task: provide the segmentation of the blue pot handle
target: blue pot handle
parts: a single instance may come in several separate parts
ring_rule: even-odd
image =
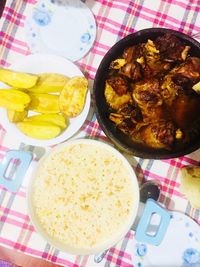
[[[160,206],[156,201],[152,199],[148,199],[145,206],[144,211],[141,217],[137,226],[135,235],[135,239],[140,242],[147,243],[158,246],[162,241],[164,237],[168,227],[170,220],[170,213],[165,209]],[[151,224],[153,216],[154,215],[156,215],[160,219],[158,225],[154,226]],[[152,228],[154,228],[154,234],[152,235],[148,230]],[[156,231],[155,230],[156,227]]]
[[[7,190],[9,190],[13,192],[17,192],[18,191],[26,172],[31,162],[32,158],[32,153],[27,151],[15,150],[8,150],[5,155],[5,159],[3,163],[0,163],[0,185],[4,186]],[[6,172],[9,166],[12,159],[20,160],[19,161],[19,163],[15,170],[14,175],[14,179],[12,179],[13,177],[6,177]]]

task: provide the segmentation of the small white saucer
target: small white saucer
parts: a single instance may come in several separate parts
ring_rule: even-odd
[[[32,53],[44,53],[53,54],[65,57],[71,61],[77,61],[86,55],[91,48],[95,40],[96,34],[96,23],[93,14],[87,6],[79,0],[67,0],[63,1],[55,0],[40,0],[27,17],[25,25],[25,31],[28,45]]]
[[[133,262],[135,267],[186,267],[200,267],[200,226],[193,220],[188,216],[182,213],[178,212],[171,212],[171,219],[166,233],[164,238],[162,242],[159,246],[155,246],[150,244],[138,242],[134,239],[132,244],[132,251],[134,254],[133,258]]]

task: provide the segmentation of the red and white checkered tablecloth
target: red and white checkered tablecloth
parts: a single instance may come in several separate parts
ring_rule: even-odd
[[[82,59],[76,63],[89,80],[91,89],[96,71],[102,58],[112,45],[125,36],[141,29],[152,27],[164,27],[174,29],[192,35],[200,32],[200,0],[136,0],[132,1],[128,0],[87,0],[86,4],[92,11],[95,17],[97,26],[97,35],[95,43],[89,53]],[[27,212],[26,201],[26,192],[28,177],[27,175],[20,189],[16,194],[10,192],[4,188],[0,186],[0,245],[37,257],[59,264],[70,267],[74,266],[106,266],[118,266],[129,267],[134,266],[134,255],[131,246],[131,242],[134,237],[134,233],[130,230],[123,240],[114,247],[110,249],[105,258],[101,263],[96,265],[93,260],[93,256],[88,256],[82,257],[69,255],[58,250],[51,246],[37,234],[30,222]],[[168,209],[181,211],[190,216],[200,224],[200,210],[191,208],[190,204],[180,192],[180,168],[185,165],[198,165],[200,157],[200,149],[192,153],[182,157],[166,160],[150,160],[139,158],[129,156],[139,181],[141,183],[147,180],[152,180],[156,179],[160,182],[162,190],[160,200]],[[12,63],[19,60],[26,55],[30,54],[24,34],[24,24],[27,15],[37,2],[36,0],[7,0],[6,6],[0,21],[0,67],[7,67]],[[34,159],[35,164],[44,151],[39,148],[20,143],[11,133],[7,133],[0,124],[0,161],[4,158],[6,151],[13,149],[22,149],[31,150],[36,155]],[[79,133],[74,137],[89,137],[97,139],[107,139],[100,127],[92,110],[90,115],[82,127]]]

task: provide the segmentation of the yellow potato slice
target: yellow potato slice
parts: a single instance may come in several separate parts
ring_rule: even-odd
[[[59,103],[60,111],[64,114],[69,117],[75,117],[81,113],[84,107],[86,96],[88,89],[88,82],[86,78],[82,77],[72,77],[66,84],[64,88],[61,92],[59,98]]]
[[[34,115],[29,117],[24,120],[27,121],[38,121],[43,122],[41,121],[46,122],[44,121],[52,123],[58,126],[63,129],[64,129],[68,126],[68,122],[66,118],[61,114],[40,114],[38,115]]]
[[[37,84],[34,86],[28,89],[31,92],[40,93],[59,92],[62,90],[69,79],[67,76],[61,74],[53,73],[41,73],[43,74],[39,74],[39,78]]]
[[[32,138],[39,139],[49,139],[54,138],[60,134],[61,132],[61,128],[58,126],[54,124],[48,122],[34,121],[26,121],[22,122],[18,122],[17,124],[17,127],[26,135]]]
[[[185,194],[185,195],[190,202],[192,206],[192,207],[200,209],[200,167],[198,166],[187,166],[182,168],[181,169],[181,184],[180,189],[183,194]]]
[[[32,87],[36,84],[38,80],[38,76],[34,74],[24,73],[2,68],[1,70],[0,68],[0,81],[9,85],[10,86],[18,88],[28,88]]]
[[[34,111],[37,112],[46,114],[53,113],[58,113],[60,112],[59,105],[59,97],[58,95],[48,94],[42,94],[30,93],[31,101],[30,106],[29,104],[29,109]]]
[[[15,122],[19,122],[24,120],[27,116],[28,112],[27,110],[21,111],[7,110],[7,114],[9,121],[13,123]]]
[[[17,111],[22,112],[29,104],[31,100],[30,96],[24,92],[21,91],[16,89],[0,89],[0,106],[5,108],[8,109]]]

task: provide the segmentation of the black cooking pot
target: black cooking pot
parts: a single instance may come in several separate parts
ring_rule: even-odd
[[[160,159],[166,159],[178,157],[192,152],[200,148],[200,121],[196,123],[193,127],[194,136],[190,142],[184,143],[178,146],[171,150],[161,149],[156,149],[150,148],[144,145],[135,142],[125,134],[118,129],[116,127],[108,118],[109,111],[109,107],[104,96],[105,82],[107,75],[110,63],[122,54],[123,50],[127,47],[146,42],[149,39],[154,40],[165,33],[170,32],[183,41],[183,43],[191,47],[190,52],[190,56],[195,56],[200,57],[200,43],[199,43],[191,37],[187,35],[180,32],[169,29],[161,28],[149,28],[133,33],[122,39],[113,46],[106,54],[100,64],[97,71],[94,82],[94,95],[95,107],[98,121],[102,129],[108,138],[120,149],[135,156],[143,158]]]

